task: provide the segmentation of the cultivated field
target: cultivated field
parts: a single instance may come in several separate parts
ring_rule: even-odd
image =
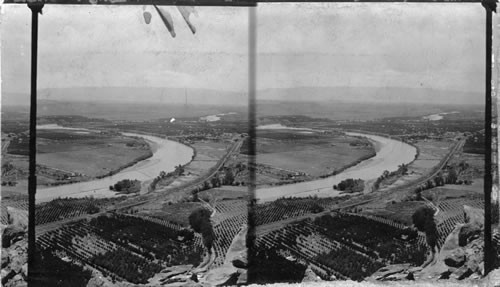
[[[227,152],[231,145],[231,143],[220,141],[204,140],[192,143],[191,145],[196,151],[195,157],[190,163],[185,166],[185,170],[183,175],[173,180],[168,186],[173,187],[179,186],[187,183],[203,175],[208,173]]]
[[[273,168],[296,175],[304,175],[312,178],[340,171],[346,166],[363,158],[367,158],[375,154],[374,149],[368,141],[353,137],[336,134],[324,134],[308,131],[276,130],[259,130],[257,137],[257,163],[263,165],[263,170],[267,167]],[[272,170],[266,173],[272,173]]]
[[[313,220],[307,219],[287,225],[261,236],[257,236],[256,245],[257,252],[273,248],[280,251],[283,257],[290,261],[295,261],[302,265],[311,267],[314,272],[324,280],[339,279],[346,279],[361,280],[385,265],[402,261],[411,262],[415,265],[421,264],[425,258],[425,247],[416,243],[421,241],[415,236],[403,239],[402,235],[407,235],[406,231],[397,225],[385,223],[353,214],[334,213],[318,217]],[[279,278],[279,271],[275,270],[274,278],[269,278],[271,282],[281,282],[288,280],[285,278]]]
[[[384,188],[395,188],[406,185],[428,174],[435,167],[439,165],[443,158],[449,153],[451,149],[457,142],[449,140],[423,140],[415,143],[414,144],[419,150],[418,158],[408,165],[408,170],[406,175],[396,178],[386,180],[381,183],[380,190],[384,190]]]
[[[192,264],[197,265],[201,260],[203,252],[200,237],[195,237],[192,231],[183,230],[180,226],[167,222],[152,219],[120,215],[113,215],[109,216],[100,216],[89,221],[83,220],[63,226],[59,229],[45,233],[37,238],[37,248],[48,249],[70,257],[77,262],[98,271],[114,280],[127,281],[138,284],[143,283],[167,266],[186,264]]]
[[[61,132],[47,131],[39,132],[40,140],[37,141],[37,146],[38,152],[37,159],[37,163],[48,167],[76,173],[91,177],[102,176],[119,169],[140,158],[144,158],[151,154],[148,144],[144,140],[131,138],[122,136],[109,136],[98,134],[79,134],[75,138],[75,132],[66,130]]]
[[[96,132],[81,131],[60,129],[45,129],[37,131],[37,175],[38,185],[55,185],[88,180],[98,177],[102,177],[118,171],[136,162],[151,156],[150,145],[142,139],[121,136],[114,134],[107,134]],[[28,162],[27,152],[28,136],[24,133],[14,135],[7,148],[8,154],[3,154],[2,165],[5,171],[6,164],[10,164],[9,171],[4,174],[2,181],[14,181],[21,184],[27,178]],[[9,186],[9,190],[19,190],[19,187]]]

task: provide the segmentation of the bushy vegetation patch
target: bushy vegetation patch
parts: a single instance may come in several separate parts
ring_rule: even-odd
[[[361,192],[364,190],[365,184],[364,186],[364,181],[361,179],[355,179],[349,178],[340,182],[338,185],[334,185],[334,189],[349,193]]]

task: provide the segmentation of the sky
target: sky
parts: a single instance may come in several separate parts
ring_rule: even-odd
[[[319,3],[315,5],[293,3],[260,5],[258,10],[257,75],[257,89],[283,87],[317,86],[324,87],[337,86],[392,87],[428,88],[464,91],[483,91],[485,75],[485,23],[484,8],[476,3],[471,4],[391,3]]]
[[[484,9],[479,4],[355,3],[276,3],[258,5],[257,12],[257,89],[308,87],[391,87],[424,88],[478,92],[484,90]],[[38,78],[38,88],[93,87],[158,87],[199,88],[243,92],[248,90],[248,8],[196,7],[197,14],[190,17],[198,32],[193,35],[175,7],[163,7],[172,17],[177,37],[172,38],[152,6],[70,6],[46,5],[40,18]],[[30,63],[30,10],[24,5],[2,5],[1,20],[2,92],[28,94]],[[149,25],[144,22],[143,10],[151,12],[152,20]]]
[[[93,87],[153,87],[208,88],[232,91],[246,90],[248,86],[248,8],[196,7],[197,15],[191,15],[190,19],[197,30],[195,34],[191,32],[176,7],[168,6],[160,8],[169,12],[173,20],[176,37],[172,37],[152,6],[74,6],[44,5],[43,14],[39,18],[39,35],[38,88]],[[30,49],[31,13],[25,5],[2,5],[2,92],[29,93]],[[152,14],[151,23],[146,25],[143,14],[144,9]]]

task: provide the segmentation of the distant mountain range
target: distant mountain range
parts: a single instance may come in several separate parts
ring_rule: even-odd
[[[405,88],[389,87],[385,88],[363,87],[300,87],[298,88],[268,89],[257,91],[257,101],[264,101],[318,102],[361,103],[411,103],[432,104],[477,105],[484,103],[484,94],[477,92],[448,91],[423,88]],[[248,97],[246,92],[240,92],[220,91],[208,89],[156,88],[110,87],[86,87],[84,88],[69,88],[43,89],[38,91],[38,99],[43,100],[87,102],[129,103],[184,104],[187,98],[188,104],[199,105],[238,106],[248,106]],[[29,105],[29,94],[3,93],[2,98],[2,105]]]
[[[302,87],[290,89],[268,89],[259,91],[257,95],[258,100],[292,101],[299,102],[321,102],[360,103],[408,103],[431,104],[476,105],[484,103],[484,93],[440,90],[424,88],[410,88],[388,87],[384,88],[370,87]]]
[[[78,102],[97,103],[101,102],[112,103],[120,103],[125,104],[129,103],[160,104],[184,104],[187,98],[187,103],[193,105],[215,105],[238,106],[246,106],[248,102],[247,93],[242,93],[226,91],[221,91],[206,89],[161,88],[116,87],[77,87],[75,88],[64,88],[44,89],[38,90],[38,99],[43,100],[60,101],[69,102],[73,101]],[[24,94],[6,93],[2,95],[2,104],[9,105],[29,105],[29,94]]]

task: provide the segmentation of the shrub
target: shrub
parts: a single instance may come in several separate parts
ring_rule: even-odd
[[[364,181],[361,179],[354,179],[350,178],[345,180],[344,180],[339,183],[338,186],[334,186],[333,188],[342,191],[350,192],[351,193],[356,192],[360,192],[364,190]]]
[[[189,218],[189,222],[194,231],[202,234],[204,246],[208,249],[209,253],[212,247],[215,238],[215,234],[210,220],[211,213],[208,209],[202,208],[198,208],[190,214]]]
[[[434,220],[434,211],[431,207],[427,206],[423,206],[416,210],[412,217],[413,223],[419,231],[425,232],[426,236],[426,240],[429,247],[434,248],[437,244],[437,240],[438,234],[436,224]]]

